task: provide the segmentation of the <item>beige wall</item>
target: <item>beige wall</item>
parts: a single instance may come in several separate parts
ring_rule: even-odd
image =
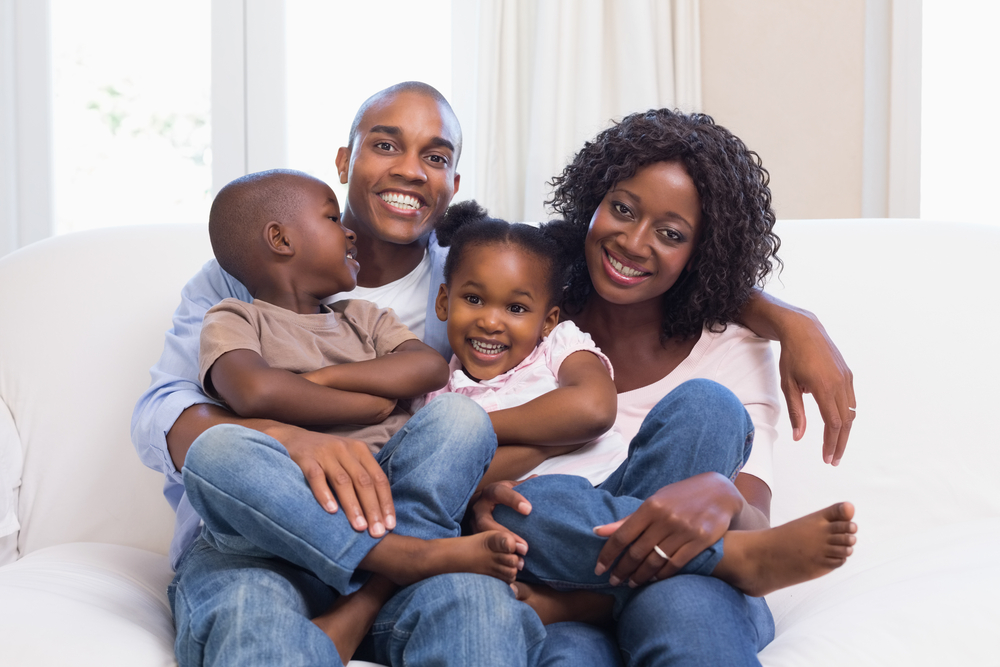
[[[743,139],[761,157],[770,174],[775,209],[779,218],[857,217],[861,215],[864,78],[865,0],[701,0],[703,110]]]

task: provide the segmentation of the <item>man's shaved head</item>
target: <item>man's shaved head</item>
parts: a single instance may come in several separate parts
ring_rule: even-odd
[[[361,104],[351,125],[348,143],[348,148],[353,148],[360,126],[367,111],[374,105],[403,93],[415,93],[425,95],[435,100],[454,121],[454,125],[457,133],[457,142],[455,148],[455,160],[456,164],[461,153],[462,143],[462,136],[459,122],[449,102],[436,88],[425,83],[417,81],[407,81],[393,85],[374,94]]]

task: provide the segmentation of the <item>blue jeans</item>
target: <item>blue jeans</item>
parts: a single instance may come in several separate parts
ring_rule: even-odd
[[[181,559],[170,593],[177,631],[176,651],[180,665],[340,664],[334,645],[309,619],[327,610],[338,594],[353,593],[369,576],[355,570],[378,540],[352,528],[342,511],[330,515],[318,505],[300,470],[276,440],[258,432],[230,424],[210,428],[192,444],[185,461],[184,482],[190,501],[205,523],[202,535]],[[545,635],[536,616],[514,600],[508,585],[480,575],[447,575],[426,580],[400,591],[382,610],[366,648],[373,658],[397,665],[405,658],[408,664],[508,664],[512,653],[525,659]],[[389,478],[396,507],[397,533],[425,539],[457,536],[468,500],[497,447],[490,421],[483,410],[461,395],[445,395],[435,400],[409,420],[376,457]],[[476,615],[477,604],[496,605],[496,610],[485,607]],[[477,641],[460,639],[472,632]],[[497,610],[509,612],[498,621]]]
[[[533,511],[527,518],[506,507],[497,507],[494,517],[530,544],[521,578],[563,589],[588,589],[614,595],[619,645],[629,664],[757,664],[756,653],[773,638],[773,622],[763,600],[749,597],[710,576],[722,556],[722,539],[694,558],[675,577],[635,590],[609,586],[610,571],[598,577],[593,570],[606,539],[592,534],[593,527],[626,518],[659,488],[704,472],[717,472],[734,479],[750,454],[754,426],[739,400],[725,387],[707,380],[691,380],[671,392],[650,411],[629,447],[629,458],[596,489],[580,476],[548,475],[529,480],[516,487],[532,504]],[[677,614],[704,619],[695,624],[673,619]],[[708,637],[727,636],[721,647]],[[680,662],[671,656],[688,656]]]

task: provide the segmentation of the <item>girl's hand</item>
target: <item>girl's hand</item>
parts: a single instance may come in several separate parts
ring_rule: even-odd
[[[520,494],[512,489],[522,482],[506,480],[487,485],[472,497],[469,521],[469,527],[474,534],[490,530],[499,530],[510,533],[511,531],[497,522],[491,514],[497,505],[504,505],[523,515],[527,516],[531,511],[531,504]],[[527,542],[520,537],[515,535],[517,541],[516,552],[522,556],[526,554],[528,547]]]
[[[644,584],[654,578],[660,580],[673,575],[695,556],[721,539],[744,506],[744,499],[731,481],[716,473],[704,473],[662,488],[644,502],[633,514],[621,521],[596,527],[595,534],[610,537],[599,555],[595,573],[599,575],[605,572],[620,554],[621,559],[610,573],[612,586],[627,580],[632,587]],[[666,560],[653,549],[657,545],[670,559]]]

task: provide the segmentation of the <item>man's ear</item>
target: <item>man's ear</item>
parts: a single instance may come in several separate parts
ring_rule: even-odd
[[[341,184],[347,184],[351,151],[350,147],[339,147],[335,160],[335,163],[337,168]]]
[[[547,337],[559,322],[560,310],[558,306],[553,306],[546,315],[543,323],[542,332],[542,338]]]
[[[448,315],[448,294],[446,285],[442,283],[439,288],[439,291],[435,303],[435,311],[437,316],[440,321],[447,321]]]
[[[275,221],[270,221],[265,225],[264,230],[265,242],[269,250],[274,253],[280,255],[290,257],[295,254],[295,249],[284,225]]]

